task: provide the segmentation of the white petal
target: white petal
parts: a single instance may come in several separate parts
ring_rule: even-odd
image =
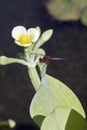
[[[22,44],[19,42],[15,40],[15,43],[20,46],[25,47],[31,46],[32,44],[33,43]]]
[[[11,33],[12,37],[16,40],[18,40],[21,35],[26,34],[26,28],[22,26],[17,26],[13,28]]]
[[[29,35],[32,35],[33,37],[33,38],[32,42],[36,42],[38,39],[40,35],[40,33],[37,29],[33,28],[29,28],[27,31],[28,36]]]

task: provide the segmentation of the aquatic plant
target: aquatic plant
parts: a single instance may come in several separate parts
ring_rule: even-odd
[[[0,56],[0,65],[5,65],[13,63],[19,63],[26,66],[28,71],[29,76],[33,86],[36,92],[32,100],[30,105],[29,112],[31,117],[40,128],[40,130],[85,130],[87,129],[87,125],[85,112],[82,105],[78,98],[70,88],[60,81],[51,76],[46,72],[48,64],[46,63],[49,62],[51,61],[49,60],[62,60],[62,58],[55,58],[48,56],[46,56],[46,54],[45,50],[41,48],[42,45],[48,41],[51,37],[53,33],[53,30],[51,29],[46,30],[46,31],[41,34],[41,30],[40,27],[36,27],[32,29],[28,29],[28,31],[25,27],[21,26],[17,26],[12,29],[12,33],[11,33],[15,43],[20,46],[24,48],[23,58],[17,58],[2,56]],[[37,66],[40,72],[39,74],[37,68]],[[0,128],[2,125],[1,123]]]

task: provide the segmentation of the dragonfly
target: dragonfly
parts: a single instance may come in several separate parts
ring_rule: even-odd
[[[47,62],[52,61],[56,61],[65,60],[62,58],[57,58],[46,55],[44,56],[39,58],[39,61],[42,62]]]

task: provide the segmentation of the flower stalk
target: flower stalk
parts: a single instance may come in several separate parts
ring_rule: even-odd
[[[36,92],[38,89],[39,89],[41,81],[40,82],[40,78],[37,72],[36,67],[32,67],[28,68],[28,73],[31,81]]]

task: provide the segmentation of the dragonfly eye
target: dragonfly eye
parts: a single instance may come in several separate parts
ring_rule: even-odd
[[[43,60],[45,59],[40,57],[39,61],[42,62],[46,62]]]

